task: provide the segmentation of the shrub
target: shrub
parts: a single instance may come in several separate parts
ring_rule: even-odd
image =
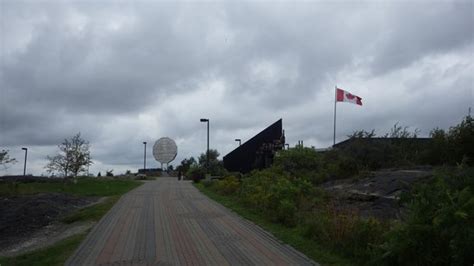
[[[197,165],[191,165],[187,173],[187,176],[190,177],[193,182],[197,183],[201,181],[201,180],[205,178],[206,171],[205,168],[201,167]]]
[[[310,180],[315,176],[316,176],[318,171],[321,167],[321,155],[317,153],[314,149],[310,148],[293,148],[295,149],[285,150],[281,151],[275,158],[274,163],[274,167],[280,169],[285,172],[294,177],[299,178]]]
[[[353,157],[348,156],[341,152],[336,150],[332,150],[323,154],[323,162],[324,172],[322,171],[325,175],[320,178],[320,182],[326,181],[328,179],[339,179],[348,178],[353,176],[359,173],[360,167],[356,159]]]
[[[352,157],[348,156],[341,152],[334,150],[323,153],[319,153],[311,148],[302,148],[298,148],[282,151],[275,158],[274,164],[272,168],[277,171],[284,173],[296,179],[302,179],[307,180],[316,185],[328,180],[329,179],[335,179],[348,178],[357,174],[359,170],[358,161]]]
[[[408,202],[408,214],[406,222],[399,225],[387,235],[387,239],[381,247],[378,259],[380,263],[391,265],[395,264],[464,265],[470,265],[474,260],[474,220],[474,199],[473,188],[474,172],[470,169],[458,171],[454,174],[448,175],[444,173],[439,174],[429,183],[417,185],[409,195],[405,195],[403,201]]]
[[[211,176],[223,176],[227,174],[227,170],[225,169],[223,165],[223,161],[218,159],[219,155],[220,155],[218,151],[213,149],[209,149],[209,161],[208,163],[207,150],[206,152],[201,154],[198,158],[198,165],[203,168],[205,169],[207,168]],[[209,163],[209,165],[206,164]]]
[[[387,225],[381,223],[377,220],[373,218],[361,218],[354,210],[342,209],[337,209],[334,205],[330,204],[317,210],[311,215],[307,216],[303,225],[303,235],[319,242],[323,242],[331,248],[345,254],[346,256],[351,257],[360,262],[367,261],[372,257],[375,252],[376,247],[383,242],[383,235],[389,229]]]
[[[450,151],[452,151],[451,157],[454,159],[455,163],[459,163],[465,158],[467,164],[473,167],[474,163],[474,119],[469,115],[467,115],[460,124],[450,128],[448,136],[448,142],[450,147]]]
[[[329,214],[328,216],[327,213],[320,212],[307,216],[303,224],[303,235],[308,238],[315,240],[322,243],[329,243],[330,239],[330,233],[328,229],[330,224]]]
[[[377,246],[383,243],[384,239],[384,233],[389,231],[389,223],[383,223],[378,220],[374,218],[370,218],[366,219],[358,218],[355,222],[352,229],[350,234],[345,242],[345,249],[350,253],[349,255],[353,257],[357,258],[358,261],[369,261],[374,255],[376,251]]]
[[[202,183],[204,187],[208,188],[212,188],[215,182],[216,181],[210,180],[204,180],[200,183]]]
[[[233,176],[230,176],[226,177],[222,180],[217,181],[215,188],[216,192],[223,195],[231,195],[238,191],[240,187],[240,183],[239,183],[238,179]]]
[[[248,206],[255,209],[259,211],[264,211],[268,208],[269,200],[269,188],[271,184],[276,176],[272,175],[271,169],[268,169],[260,171],[253,171],[247,176],[242,179],[242,182],[240,194],[242,202]]]
[[[297,221],[296,220],[296,215],[297,209],[294,202],[289,199],[283,199],[278,202],[277,207],[275,211],[276,218],[278,222],[287,226],[295,226]]]
[[[437,128],[433,129],[430,133],[432,140],[431,144],[420,154],[420,161],[423,163],[427,163],[433,165],[454,165],[464,163],[470,166],[474,166],[474,120],[469,114],[457,125],[452,127],[447,131]]]
[[[262,212],[271,220],[289,226],[293,226],[299,223],[299,217],[305,216],[302,213],[312,209],[315,202],[322,194],[319,189],[314,188],[308,180],[292,177],[286,173],[277,168],[272,168],[264,170],[252,172],[251,174],[242,179],[242,183],[240,191],[240,200],[249,207]]]

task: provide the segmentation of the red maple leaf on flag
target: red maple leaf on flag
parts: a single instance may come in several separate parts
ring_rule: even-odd
[[[348,102],[353,103],[358,105],[362,105],[362,98],[351,93],[347,91],[340,89],[336,87],[336,102]]]
[[[346,96],[347,98],[352,100],[353,99],[357,97],[355,96],[350,93],[346,93]]]

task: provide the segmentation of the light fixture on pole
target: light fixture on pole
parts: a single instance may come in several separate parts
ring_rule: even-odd
[[[241,146],[241,139],[235,139],[235,141],[239,142],[239,146]]]
[[[147,142],[143,142],[144,146],[144,174],[146,171],[146,146]]]
[[[206,167],[206,173],[209,174],[209,119],[202,118],[201,117],[200,122],[206,122],[207,124],[207,150],[206,154],[207,152]]]
[[[27,157],[27,153],[28,149],[24,147],[21,149],[25,151],[24,167],[24,169],[23,176],[27,175],[26,174],[26,169]]]

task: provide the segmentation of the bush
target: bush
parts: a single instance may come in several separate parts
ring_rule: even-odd
[[[231,195],[235,193],[239,190],[240,186],[238,179],[233,176],[228,176],[230,177],[227,177],[222,180],[217,181],[217,182],[214,189],[217,193],[224,195]]]
[[[469,115],[464,118],[464,120],[458,125],[450,128],[448,136],[448,142],[450,146],[452,153],[451,157],[455,160],[455,163],[461,163],[464,159],[468,165],[473,166],[474,164],[474,119]]]
[[[280,169],[283,171],[296,178],[300,178],[310,180],[317,175],[318,170],[320,170],[321,166],[321,155],[317,153],[314,149],[310,148],[293,148],[295,149],[285,150],[279,152],[274,161],[274,168]]]
[[[439,173],[430,183],[417,185],[410,195],[405,195],[403,200],[408,203],[408,214],[406,222],[397,226],[388,236],[387,241],[383,244],[378,258],[380,263],[391,265],[397,264],[401,265],[405,264],[416,265],[424,264],[435,265],[470,265],[474,260],[474,214],[474,171],[469,170],[461,170],[454,174]]]
[[[338,179],[351,177],[357,174],[359,170],[358,161],[352,157],[345,155],[339,151],[334,150],[323,153],[319,153],[311,148],[300,148],[302,147],[281,151],[275,158],[273,168],[277,171],[284,173],[294,178],[307,180],[316,185],[321,183],[330,179]]]
[[[200,183],[202,183],[204,187],[208,188],[212,188],[215,182],[216,181],[210,180],[204,180]]]
[[[317,210],[311,215],[307,216],[303,225],[303,235],[318,242],[323,242],[331,248],[352,258],[360,262],[368,261],[373,255],[377,246],[383,242],[383,235],[389,229],[387,225],[381,223],[377,220],[372,218],[365,219],[360,217],[354,210],[338,209],[333,205],[330,204]]]
[[[252,172],[251,174],[242,179],[242,183],[240,191],[240,198],[242,202],[251,208],[264,213],[271,220],[289,226],[295,226],[299,221],[299,217],[303,217],[302,213],[312,209],[315,202],[321,195],[317,189],[315,189],[309,181],[303,179],[290,177],[287,173],[281,171],[275,168],[271,168],[265,170]]]
[[[331,179],[331,180],[349,178],[358,174],[361,168],[355,158],[348,156],[337,150],[331,150],[323,154],[323,166],[324,170],[319,171],[325,173],[322,177],[320,173],[320,178],[319,182],[322,182]]]
[[[359,261],[367,261],[371,260],[376,252],[376,248],[383,243],[384,239],[384,233],[389,232],[389,224],[380,222],[380,221],[374,218],[362,219],[358,218],[354,224],[350,234],[345,242],[345,248],[349,253],[349,255],[355,258]]]
[[[200,182],[201,180],[205,178],[206,171],[205,168],[201,167],[197,165],[191,165],[186,175],[191,178],[192,181],[196,183]]]
[[[276,219],[278,222],[287,226],[295,226],[297,221],[296,222],[296,217],[297,209],[294,202],[289,199],[283,199],[278,202],[277,207],[275,211]]]
[[[271,169],[267,169],[260,171],[254,171],[250,174],[242,179],[241,191],[240,192],[242,202],[248,206],[259,211],[265,211],[268,207],[269,199],[268,201],[269,193],[269,188],[273,180],[277,176],[272,176]]]

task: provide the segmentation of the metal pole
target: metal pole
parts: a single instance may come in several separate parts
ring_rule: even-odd
[[[209,174],[209,123],[210,123],[208,118],[207,125],[207,174]]]
[[[334,109],[334,123],[333,140],[333,146],[335,145],[336,133],[336,111],[337,95],[337,84],[335,87],[335,92]]]
[[[144,146],[144,175],[146,172],[146,146],[147,142],[143,142]]]
[[[24,150],[25,150],[25,154],[24,165],[24,169],[23,176],[27,175],[26,174],[26,170],[27,156],[27,150],[29,149],[25,148],[21,148]]]
[[[205,118],[201,118],[200,121],[201,122],[207,122],[207,143],[206,166],[206,174],[209,174],[209,123],[210,123],[209,119]]]

